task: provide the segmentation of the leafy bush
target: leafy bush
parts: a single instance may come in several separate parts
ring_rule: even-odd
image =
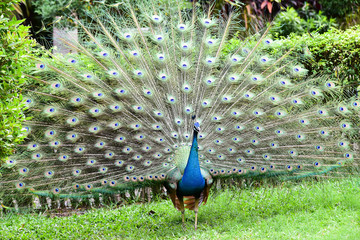
[[[298,13],[294,8],[288,8],[287,11],[281,12],[274,21],[274,26],[270,31],[272,35],[276,38],[289,36],[292,33],[297,35],[301,35],[307,32],[314,32],[323,33],[327,31],[332,27],[336,27],[335,20],[331,18],[329,19],[325,16],[324,16],[322,12],[317,13],[311,10],[307,6],[301,12],[304,17],[305,18],[301,18]]]
[[[360,6],[360,0],[321,0],[319,1],[325,14],[325,15],[338,18],[340,17],[344,17],[345,15],[350,13],[354,10]]]
[[[21,123],[26,120],[22,111],[24,107],[22,101],[21,90],[20,86],[25,82],[24,72],[30,67],[31,61],[31,57],[35,51],[31,48],[35,46],[35,42],[29,38],[28,31],[28,27],[20,25],[22,20],[11,19],[5,16],[6,13],[8,16],[13,9],[12,6],[13,0],[2,0],[0,3],[0,85],[0,166],[1,164],[1,160],[3,160],[12,153],[15,145],[23,140]]]
[[[360,88],[357,87],[360,85],[360,26],[348,29],[344,31],[333,28],[323,34],[317,33],[307,33],[300,36],[292,35],[288,38],[274,41],[275,47],[269,49],[269,55],[279,58],[292,49],[292,53],[289,60],[292,58],[300,59],[301,63],[309,70],[309,74],[320,75],[326,75],[331,78],[336,79],[344,87],[347,94],[356,95]],[[223,50],[225,54],[233,51],[242,45],[242,40],[233,37],[225,46]]]
[[[316,74],[319,73],[324,74],[328,74],[339,79],[342,85],[346,87],[356,89],[359,84],[360,86],[360,27],[354,27],[344,31],[336,29],[332,29],[324,34],[305,34],[301,36],[294,36],[291,38],[281,40],[281,45],[284,50],[294,48],[294,51],[301,53],[305,50],[311,57],[311,61],[303,61],[310,73]]]
[[[358,24],[360,23],[360,0],[320,0],[324,14],[327,16],[335,17],[340,27],[340,28],[345,29]]]

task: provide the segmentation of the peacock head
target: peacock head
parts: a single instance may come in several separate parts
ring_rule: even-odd
[[[200,123],[199,122],[195,122],[194,127],[194,131],[196,131],[198,133],[200,130]]]

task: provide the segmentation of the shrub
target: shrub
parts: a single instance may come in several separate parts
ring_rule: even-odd
[[[332,28],[329,31],[322,34],[318,33],[306,33],[300,36],[292,34],[287,38],[283,38],[274,42],[276,46],[273,48],[269,49],[270,55],[279,58],[291,49],[293,50],[289,60],[293,57],[294,58],[300,59],[301,63],[309,70],[309,74],[318,75],[326,75],[331,78],[335,79],[344,87],[347,94],[357,95],[358,87],[360,84],[360,27],[354,27],[344,31]],[[233,51],[242,45],[241,39],[233,38],[225,46],[223,50],[225,54]]]
[[[13,0],[2,0],[0,3],[0,85],[0,164],[7,156],[11,155],[16,144],[20,143],[23,138],[21,122],[25,121],[25,117],[22,111],[24,107],[21,94],[21,86],[25,81],[24,73],[30,68],[31,58],[34,52],[33,47],[35,46],[35,42],[29,38],[27,27],[21,25],[22,20],[11,19],[4,14],[9,15],[13,9],[12,6]]]
[[[303,61],[309,71],[314,74],[320,73],[329,75],[339,79],[341,84],[346,87],[355,90],[360,82],[360,27],[354,27],[344,31],[336,29],[332,29],[324,34],[305,34],[301,36],[294,36],[291,38],[283,39],[281,45],[284,50],[294,48],[295,51],[299,53],[303,52],[304,50],[311,55],[311,61]]]
[[[339,18],[344,17],[360,6],[360,0],[319,0],[320,3],[324,12],[327,16],[335,17]]]
[[[280,13],[273,22],[274,26],[269,32],[276,38],[289,36],[292,33],[297,35],[301,35],[307,32],[314,32],[323,33],[327,31],[332,27],[336,27],[335,19],[328,19],[320,10],[318,14],[314,11],[309,9],[306,5],[301,11],[303,18],[300,17],[297,11],[293,8],[289,8],[285,11]]]

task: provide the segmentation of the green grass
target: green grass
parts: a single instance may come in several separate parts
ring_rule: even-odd
[[[186,228],[181,227],[181,214],[173,208],[170,200],[157,201],[150,204],[134,204],[115,209],[105,208],[92,210],[82,215],[74,215],[67,217],[51,217],[35,214],[18,215],[8,214],[0,220],[0,239],[33,239],[37,238],[48,239],[359,239],[360,233],[360,178],[344,179],[344,180],[317,182],[286,183],[282,186],[273,187],[251,188],[239,190],[225,190],[211,196],[207,205],[201,207],[199,213],[199,227],[197,231],[193,231],[194,216],[193,212],[186,211]]]

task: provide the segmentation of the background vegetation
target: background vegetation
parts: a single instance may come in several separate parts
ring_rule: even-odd
[[[11,155],[16,144],[20,143],[23,138],[22,134],[22,128],[21,124],[25,121],[25,116],[22,111],[24,106],[22,103],[21,86],[25,83],[26,79],[24,73],[31,67],[31,57],[33,57],[35,53],[35,41],[30,39],[28,32],[29,27],[22,25],[23,20],[16,20],[16,18],[10,16],[12,11],[14,10],[13,3],[19,1],[7,0],[2,0],[0,3],[0,160],[4,160],[7,156]]]
[[[290,50],[292,50],[292,57],[298,59],[309,70],[309,74],[313,75],[322,74],[337,81],[346,89],[347,93],[357,97],[358,88],[360,80],[360,28],[356,26],[345,30],[341,30],[333,28],[322,34],[315,32],[308,34],[297,35],[293,32],[289,38],[280,37],[282,38],[276,40],[277,43],[275,47],[270,50],[270,56],[281,56]],[[232,38],[225,47],[224,51],[229,52],[236,48],[241,44],[242,40],[237,38]]]

